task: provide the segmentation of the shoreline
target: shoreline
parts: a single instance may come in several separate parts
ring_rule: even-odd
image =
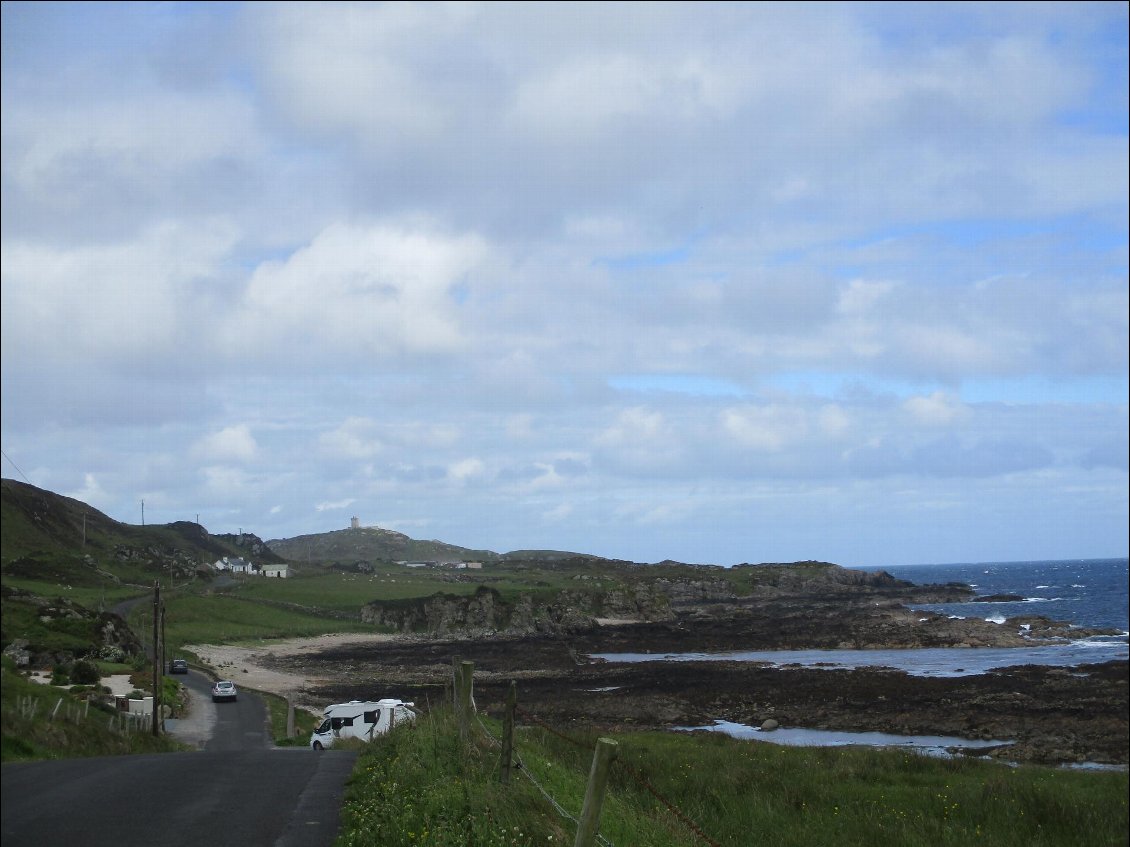
[[[1124,659],[1072,668],[1024,664],[956,677],[921,677],[888,668],[839,669],[717,660],[625,664],[588,660],[588,655],[630,642],[659,655],[674,645],[765,648],[766,639],[789,651],[799,643],[829,640],[818,615],[808,615],[808,637],[793,629],[790,620],[748,617],[643,624],[622,622],[579,633],[532,636],[479,635],[457,638],[348,633],[239,646],[192,645],[185,648],[245,686],[286,697],[317,714],[329,703],[391,696],[428,705],[444,701],[454,658],[475,662],[475,698],[483,712],[500,714],[511,679],[517,681],[523,709],[553,723],[612,731],[657,730],[727,721],[756,727],[771,717],[784,727],[907,735],[945,735],[971,739],[1006,738],[1016,742],[990,754],[1003,761],[1124,767],[1128,762],[1128,662]],[[889,623],[888,615],[847,616],[846,626],[871,631],[863,640],[876,644]],[[942,624],[940,633],[927,634],[928,627],[916,628],[913,640],[900,635],[898,642],[952,641],[970,636],[967,628]],[[997,624],[977,623],[992,628],[1016,644]]]

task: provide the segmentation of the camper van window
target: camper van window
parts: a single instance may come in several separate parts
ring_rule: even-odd
[[[331,722],[328,718],[322,722],[322,724],[317,728],[316,732],[320,734],[326,733],[330,730],[331,726]]]
[[[353,717],[347,717],[342,719],[342,726],[353,726]]]
[[[336,718],[331,718],[331,725],[334,730],[340,729],[343,723],[343,719],[335,717]]]
[[[373,711],[366,711],[364,714],[364,722],[370,724],[374,724],[379,722],[380,714],[380,710],[375,710]]]

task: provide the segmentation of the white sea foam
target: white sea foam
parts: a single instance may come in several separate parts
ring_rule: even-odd
[[[1003,624],[1006,622],[1006,618],[1002,615],[996,615],[985,618],[985,621],[997,624]]]

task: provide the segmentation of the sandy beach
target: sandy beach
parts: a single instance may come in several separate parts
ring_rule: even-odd
[[[330,648],[351,647],[360,648],[377,643],[388,643],[400,637],[388,634],[341,633],[273,641],[267,640],[245,645],[217,645],[203,644],[185,645],[184,650],[195,655],[201,664],[212,671],[217,677],[232,679],[238,686],[286,697],[297,707],[320,713],[326,704],[323,699],[308,692],[311,687],[333,683],[333,674],[327,667],[327,675],[323,676],[287,672],[271,669],[264,664],[271,659],[309,655]]]

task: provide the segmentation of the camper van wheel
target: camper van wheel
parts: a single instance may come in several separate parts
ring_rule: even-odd
[[[317,751],[321,751],[324,749],[322,743],[316,740],[313,744],[313,749]]]

